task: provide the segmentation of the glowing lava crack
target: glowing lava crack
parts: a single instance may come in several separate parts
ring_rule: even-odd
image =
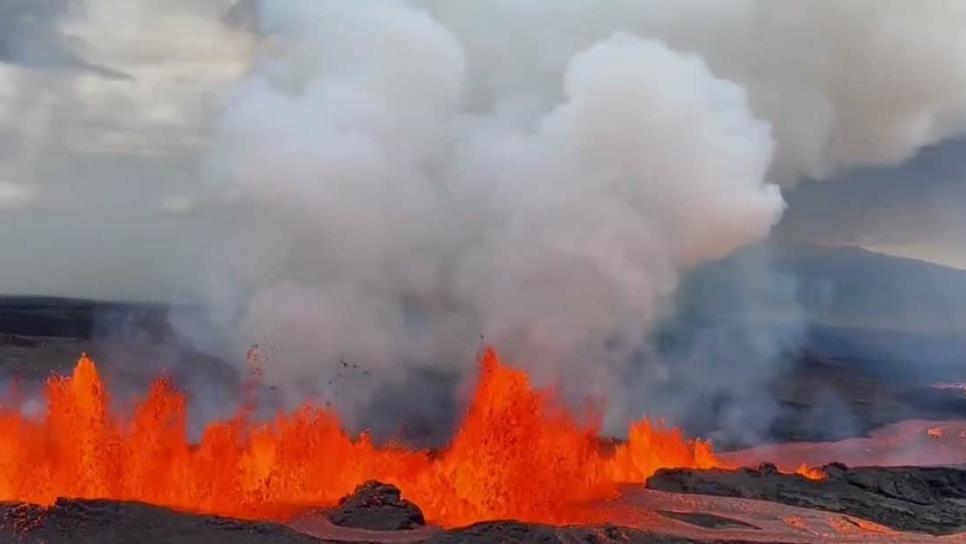
[[[47,414],[39,421],[23,416],[17,402],[7,402],[0,413],[0,500],[50,505],[59,497],[97,498],[140,501],[192,512],[203,512],[250,519],[284,519],[307,505],[332,505],[361,482],[374,479],[397,485],[406,497],[422,506],[429,521],[449,527],[483,520],[502,519],[547,522],[580,522],[567,505],[614,496],[620,482],[642,482],[661,467],[709,468],[721,465],[708,442],[686,439],[681,431],[642,420],[630,427],[627,441],[606,454],[601,449],[594,417],[578,418],[560,405],[551,391],[533,389],[525,372],[503,366],[494,350],[487,350],[481,355],[479,381],[465,417],[449,446],[438,456],[397,446],[377,446],[365,435],[353,438],[343,431],[337,413],[313,406],[278,415],[272,423],[254,424],[242,413],[229,420],[208,424],[199,443],[190,444],[186,435],[185,397],[160,378],[130,414],[111,413],[108,393],[91,358],[81,357],[71,377],[52,378],[46,386]]]

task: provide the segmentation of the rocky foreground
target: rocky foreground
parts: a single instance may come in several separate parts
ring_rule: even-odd
[[[664,469],[657,472],[647,483],[648,488],[670,492],[720,496],[762,500],[806,508],[852,515],[898,530],[920,532],[939,535],[966,532],[966,470],[938,467],[868,467],[850,468],[837,463],[824,466],[825,480],[811,480],[778,472],[774,465],[765,464],[757,469],[717,470]]]
[[[99,500],[59,500],[50,509],[24,504],[0,504],[0,543],[35,544],[198,544],[214,542],[253,544],[393,543],[403,544],[618,543],[645,544],[859,542],[966,542],[966,534],[952,534],[966,529],[966,471],[942,468],[857,468],[829,465],[827,480],[816,481],[777,472],[773,467],[727,471],[664,470],[655,475],[646,490],[640,486],[629,488],[621,499],[589,508],[588,514],[601,524],[559,527],[513,521],[490,521],[447,531],[426,524],[418,506],[404,499],[395,487],[368,481],[330,510],[309,512],[285,524],[254,522],[183,513],[145,504]]]
[[[508,521],[483,523],[451,531],[443,531],[430,528],[423,530],[401,530],[396,533],[384,531],[364,530],[346,531],[342,538],[318,538],[281,524],[252,522],[209,516],[191,515],[140,503],[99,500],[73,500],[61,499],[48,510],[30,505],[6,505],[0,508],[0,542],[23,544],[205,544],[220,542],[239,544],[310,544],[378,542],[417,542],[425,544],[502,543],[540,542],[544,544],[573,543],[689,544],[699,542],[691,539],[657,535],[637,530],[616,527],[564,528]],[[377,514],[370,522],[376,525],[382,524]],[[385,510],[381,514],[395,515]]]

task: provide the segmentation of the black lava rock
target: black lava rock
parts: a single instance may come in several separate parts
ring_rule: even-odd
[[[375,481],[369,481],[357,487],[352,494],[340,500],[339,507],[328,516],[333,524],[346,527],[374,530],[407,530],[425,525],[423,513],[417,505],[402,498],[399,489],[394,486]]]
[[[790,505],[857,516],[898,530],[921,532],[939,535],[966,532],[966,470],[942,467],[863,467],[853,468],[837,463],[824,466],[827,477],[821,480],[812,480],[793,474],[781,474],[771,465],[764,465],[758,469],[718,470],[663,469],[647,480],[647,487],[668,492],[702,494],[764,500]]]
[[[13,503],[0,503],[0,544],[206,544],[216,542],[229,542],[235,544],[326,544],[322,541],[278,524],[236,520],[222,517],[187,514],[141,503],[100,500],[60,499],[49,508]]]

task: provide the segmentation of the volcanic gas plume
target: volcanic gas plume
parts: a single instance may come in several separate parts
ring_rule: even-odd
[[[551,391],[533,389],[525,372],[504,366],[493,349],[481,354],[478,384],[468,409],[451,443],[440,452],[415,451],[396,445],[375,445],[367,436],[351,437],[342,428],[336,412],[309,405],[291,413],[279,414],[271,423],[254,423],[244,411],[229,420],[210,423],[198,444],[189,443],[185,430],[185,397],[162,378],[129,412],[111,412],[109,394],[92,360],[82,356],[71,376],[51,379],[46,388],[47,416],[37,421],[21,415],[15,397],[9,398],[0,415],[0,500],[49,504],[62,496],[143,501],[189,511],[258,519],[282,519],[308,506],[333,504],[364,480],[377,479],[399,485],[406,496],[422,505],[431,521],[449,526],[484,520],[509,518],[534,521],[576,521],[570,507],[585,501],[613,496],[619,482],[641,482],[661,467],[713,467],[722,466],[708,442],[687,439],[680,430],[642,420],[631,425],[627,441],[608,452],[602,448],[593,411],[578,417],[562,407]]]
[[[373,369],[369,380],[334,401],[352,428],[377,427],[399,411],[372,408],[374,398],[426,367],[464,377],[472,367],[472,347],[481,333],[527,367],[537,384],[560,383],[562,396],[607,395],[605,426],[656,413],[675,415],[682,406],[737,389],[755,391],[775,375],[776,334],[755,332],[755,364],[742,354],[724,362],[708,356],[660,359],[647,337],[668,314],[683,274],[766,237],[784,209],[779,189],[865,165],[893,165],[961,131],[966,122],[962,3],[889,0],[829,2],[614,0],[505,1],[375,0],[365,2],[286,0],[53,0],[0,5],[0,209],[0,239],[7,258],[0,277],[4,292],[194,302],[212,327],[174,320],[194,346],[234,362],[252,341],[274,347],[275,363],[266,376],[295,403],[326,390],[341,357]],[[742,409],[730,426],[746,428],[760,408]],[[673,382],[680,389],[672,395],[646,395]],[[787,313],[795,320],[793,287]],[[687,384],[674,375],[699,375]]]

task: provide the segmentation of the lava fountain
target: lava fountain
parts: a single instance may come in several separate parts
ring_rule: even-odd
[[[722,465],[708,442],[686,438],[681,430],[642,420],[629,427],[628,440],[607,451],[602,448],[595,417],[579,417],[559,403],[552,391],[533,388],[525,372],[505,366],[491,348],[481,354],[475,394],[451,443],[438,455],[394,445],[377,445],[365,434],[354,438],[344,431],[336,412],[308,404],[293,412],[279,414],[269,423],[252,422],[245,408],[231,419],[209,423],[197,444],[189,442],[186,431],[186,398],[165,380],[159,378],[129,414],[111,411],[109,393],[90,358],[81,356],[71,376],[51,378],[46,386],[47,412],[42,418],[25,417],[15,399],[7,399],[0,411],[0,500],[50,504],[58,497],[99,498],[142,501],[191,512],[203,512],[250,519],[283,519],[309,506],[333,504],[360,483],[373,478],[399,486],[407,497],[423,507],[428,519],[445,527],[505,518],[545,522],[575,521],[566,506],[615,496],[619,483],[641,482],[662,467],[710,468]]]

